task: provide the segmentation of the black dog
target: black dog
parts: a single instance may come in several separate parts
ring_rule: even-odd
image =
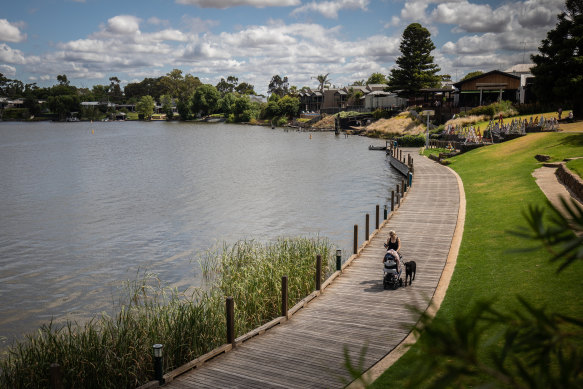
[[[409,285],[411,285],[416,273],[416,262],[414,261],[404,262],[406,273],[405,286],[407,286],[407,280],[409,277]]]

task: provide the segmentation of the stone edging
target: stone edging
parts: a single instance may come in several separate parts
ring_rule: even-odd
[[[460,202],[456,224],[447,259],[440,279],[426,311],[432,317],[434,317],[444,299],[448,287],[455,268],[464,230],[466,210],[466,201],[463,183],[459,175],[452,168],[447,167],[456,177],[458,184]],[[386,370],[394,364],[399,358],[405,354],[408,350],[417,341],[417,337],[412,330],[402,341],[383,358],[365,372],[361,378],[354,381],[345,388],[350,389],[361,389],[366,387],[363,383],[371,383],[379,377]]]
[[[567,168],[565,163],[560,163],[555,173],[562,184],[566,186],[572,195],[580,201],[583,202],[583,180],[576,174]]]

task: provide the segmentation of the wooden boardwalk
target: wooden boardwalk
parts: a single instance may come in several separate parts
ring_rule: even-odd
[[[456,224],[459,206],[458,180],[450,170],[426,158],[415,156],[415,174],[413,185],[404,202],[385,225],[344,272],[316,298],[287,321],[244,343],[229,352],[214,359],[166,384],[166,388],[343,388],[351,379],[344,366],[344,347],[348,348],[352,361],[357,362],[363,345],[368,347],[363,362],[367,369],[384,357],[408,335],[408,330],[419,318],[407,309],[405,305],[413,305],[420,309],[425,309],[434,293],[447,258]],[[385,252],[383,245],[391,229],[396,230],[402,242],[402,252],[406,260],[416,260],[417,274],[412,286],[391,290],[382,290],[382,259]]]

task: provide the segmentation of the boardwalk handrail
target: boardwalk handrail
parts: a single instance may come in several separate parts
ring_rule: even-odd
[[[305,297],[288,310],[286,315],[280,316],[236,338],[231,342],[230,335],[227,335],[227,343],[222,345],[199,357],[163,375],[163,382],[167,384],[171,382],[177,377],[201,366],[206,362],[220,355],[228,352],[247,341],[291,319],[297,312],[306,307],[309,303],[322,294],[327,287],[331,285],[333,281],[341,275],[347,267],[351,266],[354,260],[358,258],[363,250],[368,246],[371,241],[385,226],[400,207],[409,191],[406,184],[396,185],[397,204],[394,203],[394,197],[395,191],[392,192],[391,210],[386,213],[386,217],[380,225],[369,235],[365,236],[365,240],[358,248],[356,232],[358,227],[355,224],[355,240],[354,245],[356,250],[341,266],[341,270],[337,270],[333,273],[320,286],[320,290],[317,289]],[[160,387],[159,381],[155,380],[147,383],[136,389],[146,389]],[[367,225],[369,215],[366,213]],[[376,211],[378,216],[379,204]],[[283,290],[284,284],[282,281],[282,288]],[[411,164],[412,167],[412,158],[410,158]],[[282,298],[284,293],[282,289]]]

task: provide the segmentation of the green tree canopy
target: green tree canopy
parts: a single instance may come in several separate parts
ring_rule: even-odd
[[[462,81],[478,76],[483,74],[483,72],[481,71],[474,71],[465,75],[460,81]]]
[[[402,55],[396,60],[398,67],[391,70],[389,85],[390,91],[397,91],[400,97],[411,97],[417,94],[420,89],[440,86],[439,85],[440,78],[437,74],[441,69],[433,63],[434,59],[430,52],[436,48],[431,40],[429,31],[418,23],[411,23],[404,31],[400,47]]]
[[[154,111],[155,106],[155,102],[153,97],[148,95],[144,96],[142,96],[136,105],[136,110],[141,117],[145,119],[146,118],[150,118]]]
[[[211,114],[216,110],[218,106],[218,102],[221,96],[219,92],[214,85],[207,84],[203,84],[196,89],[192,97],[191,102],[191,111],[195,114],[199,113],[204,116]]]
[[[381,73],[373,73],[368,79],[366,82],[366,85],[373,84],[387,84],[388,82],[386,78],[386,76]]]
[[[583,0],[566,0],[566,11],[558,15],[558,23],[555,28],[547,33],[547,37],[543,40],[539,48],[539,54],[530,56],[535,65],[530,71],[535,76],[533,88],[534,92],[541,101],[548,102],[554,102],[558,104],[571,103],[573,107],[573,115],[580,119],[583,115]]]
[[[291,118],[297,115],[299,110],[300,102],[298,98],[287,95],[277,101],[280,109],[280,114]]]
[[[289,87],[288,76],[282,77],[278,75],[274,75],[271,80],[268,86],[268,92],[273,95],[278,95],[276,96],[282,97],[289,93],[288,92]]]
[[[331,83],[329,79],[328,78],[329,73],[328,73],[324,75],[321,75],[323,74],[317,76],[316,78],[319,84],[318,90],[323,91],[326,86],[328,86],[329,87]]]

